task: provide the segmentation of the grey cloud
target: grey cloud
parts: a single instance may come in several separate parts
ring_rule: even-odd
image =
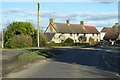
[[[85,24],[88,25],[99,27],[106,27],[111,26],[111,27],[117,22],[112,21],[114,22],[109,21],[111,22],[107,22],[99,21],[101,22],[95,21],[86,21]]]
[[[41,11],[40,13],[40,17],[45,18],[51,18],[64,20],[69,19],[70,20],[74,20],[82,18],[85,20],[106,20],[118,18],[118,12],[114,12],[102,13],[86,12],[82,12],[68,13],[60,13],[53,11]],[[29,12],[27,13],[23,13],[15,14],[18,16],[22,17],[37,16],[37,12]]]
[[[94,13],[90,15],[87,16],[86,20],[105,20],[118,18],[118,12],[114,12],[116,13],[95,13],[97,14]]]
[[[75,22],[75,20],[83,18],[83,20],[104,20],[117,19],[118,17],[118,12],[114,12],[102,13],[86,12],[82,12],[68,13],[60,13],[53,11],[41,11],[40,13],[40,17],[43,18],[52,18],[61,20],[65,20],[69,19],[70,20],[74,20]],[[18,13],[15,15],[19,16],[24,17],[36,16],[37,18],[37,12],[30,12],[26,13]]]
[[[92,1],[104,2],[118,2],[120,0],[94,0]]]
[[[44,11],[40,13],[40,16],[43,17],[53,18],[57,18],[58,20],[58,18],[62,19],[66,19],[75,20],[78,18],[82,17],[86,20],[106,20],[118,18],[118,12],[111,13],[113,12],[109,13],[110,12],[106,13],[97,13],[87,12],[83,12],[69,13],[59,13],[52,11],[54,12],[50,11]]]
[[[21,12],[25,11],[25,9],[17,8],[12,8],[7,10],[6,10],[1,13],[6,14],[11,14]]]

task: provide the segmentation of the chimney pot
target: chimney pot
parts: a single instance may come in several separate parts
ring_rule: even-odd
[[[80,21],[80,24],[83,25],[84,25],[84,21]]]
[[[49,19],[49,23],[53,23],[53,19]]]
[[[69,20],[66,20],[66,23],[69,24]]]

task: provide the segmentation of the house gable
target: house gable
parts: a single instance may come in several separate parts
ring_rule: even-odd
[[[50,23],[46,30],[45,29],[45,33],[55,33],[56,31],[52,24]]]

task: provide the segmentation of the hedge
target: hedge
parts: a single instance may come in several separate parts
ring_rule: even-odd
[[[47,46],[89,46],[89,43],[47,43]]]

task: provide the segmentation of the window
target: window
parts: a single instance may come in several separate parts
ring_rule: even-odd
[[[98,37],[98,34],[97,35]]]
[[[85,36],[86,36],[85,32],[84,35]]]
[[[79,33],[77,33],[77,36],[79,36]]]
[[[75,44],[77,41],[78,40],[75,40]]]
[[[70,33],[70,36],[72,36],[72,33]]]
[[[64,43],[64,40],[61,40],[61,43]]]
[[[98,43],[98,38],[97,41]]]
[[[94,36],[94,33],[91,35]]]

